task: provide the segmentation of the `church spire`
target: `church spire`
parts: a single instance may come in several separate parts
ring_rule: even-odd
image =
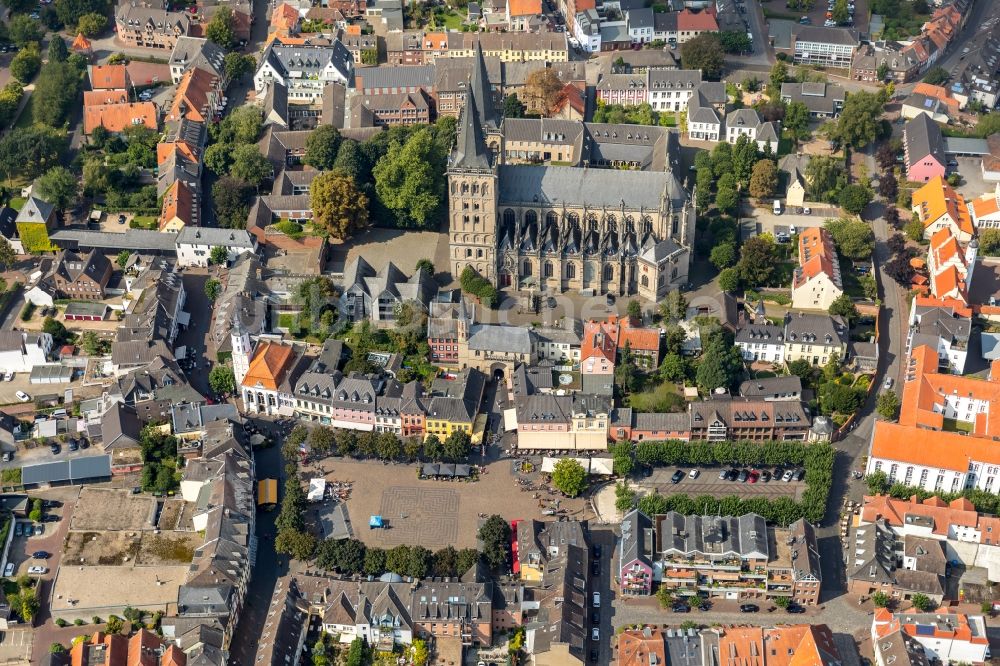
[[[461,113],[459,124],[457,142],[454,158],[452,164],[453,168],[476,169],[482,169],[487,170],[491,168],[490,154],[485,143],[477,112],[477,100],[473,85],[470,83],[467,92],[464,107]]]
[[[499,124],[481,43],[477,39],[471,81],[469,89],[474,94],[479,107],[478,118],[480,126],[484,128],[497,128]]]

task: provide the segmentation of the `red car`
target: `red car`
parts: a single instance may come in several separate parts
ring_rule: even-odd
[[[749,483],[756,483],[760,477],[760,472],[757,470],[751,470],[749,474],[749,478],[748,479]]]

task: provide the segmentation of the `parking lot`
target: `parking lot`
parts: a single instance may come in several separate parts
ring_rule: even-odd
[[[764,6],[773,11],[809,17],[813,26],[823,26],[826,20],[826,15],[829,10],[829,3],[822,0],[817,0],[811,10],[806,11],[786,9],[786,3],[779,0],[772,0],[764,2]],[[852,0],[855,6],[854,21],[853,27],[860,32],[867,32],[869,23],[868,16],[870,0]]]
[[[756,482],[745,482],[719,479],[722,470],[744,469],[737,467],[715,467],[699,469],[697,478],[690,478],[690,468],[667,467],[655,470],[651,475],[638,482],[641,487],[664,493],[684,493],[690,496],[708,495],[714,497],[723,497],[734,494],[742,496],[760,496],[769,498],[788,497],[799,500],[806,487],[805,481],[766,481],[763,472],[773,473],[773,468],[760,468],[761,475]],[[679,468],[685,474],[678,483],[673,483],[672,478]]]

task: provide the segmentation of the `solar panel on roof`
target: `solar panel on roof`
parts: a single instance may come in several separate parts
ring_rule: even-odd
[[[935,102],[931,99],[925,99],[924,104],[925,108],[930,108],[933,106],[933,102]]]
[[[930,625],[921,625],[917,624],[916,627],[916,631],[917,635],[921,635],[928,636],[934,635],[935,631],[934,627]]]

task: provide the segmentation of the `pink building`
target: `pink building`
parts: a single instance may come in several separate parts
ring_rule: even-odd
[[[946,161],[943,137],[939,126],[925,114],[920,114],[908,121],[904,127],[904,148],[907,180],[914,182],[927,182],[939,176],[943,178],[946,174]]]

